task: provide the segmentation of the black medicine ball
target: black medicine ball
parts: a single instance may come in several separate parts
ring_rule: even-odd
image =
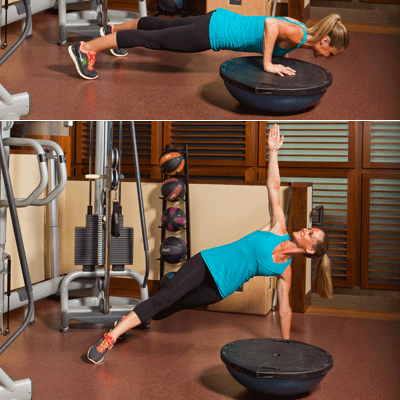
[[[183,154],[176,150],[168,150],[160,156],[159,165],[163,172],[170,175],[179,174],[183,169],[185,164],[185,160]]]
[[[170,207],[163,212],[161,220],[162,220],[162,224],[168,231],[173,232],[178,231],[185,226],[186,222],[186,216],[184,212],[179,208],[175,207]]]
[[[161,192],[164,199],[171,202],[175,202],[184,197],[186,190],[186,189],[185,185],[183,181],[177,178],[169,178],[163,182],[161,189]]]
[[[186,244],[182,239],[177,237],[171,236],[164,239],[160,246],[160,254],[163,260],[170,264],[174,264],[179,262],[183,260],[187,253],[187,248]]]
[[[161,9],[165,11],[165,12],[172,13],[176,12],[183,8],[185,6],[186,0],[159,0],[158,3]]]

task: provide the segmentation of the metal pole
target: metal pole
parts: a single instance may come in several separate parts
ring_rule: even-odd
[[[0,207],[0,273],[0,334],[4,331],[3,319],[3,315],[5,311],[4,297],[3,295],[5,287],[4,283],[4,279],[6,272],[6,260],[8,255],[5,251],[6,236],[7,218],[7,207]],[[5,189],[4,180],[3,175],[0,178],[0,200],[7,200]],[[2,137],[7,138],[10,136],[10,129],[7,129],[4,127],[5,123],[0,123],[2,127],[0,134]],[[6,162],[8,166],[9,160],[9,147],[6,147],[5,151]]]
[[[57,197],[48,204],[48,212],[49,234],[49,242],[50,264],[50,278],[60,277],[59,256],[59,245],[58,240],[59,236],[58,227],[58,202]],[[55,157],[58,157],[53,150],[50,150],[48,159],[49,175],[49,186],[48,191],[49,193],[53,191],[57,185],[56,172],[56,164]]]
[[[108,22],[108,0],[103,0],[102,3],[102,26],[105,27],[107,26]]]
[[[107,128],[106,130],[107,122],[105,121],[96,121],[96,145],[95,150],[96,154],[95,159],[95,174],[103,176],[105,175],[105,166],[107,162],[107,157],[106,146],[108,135]],[[95,184],[94,214],[99,215],[104,215],[104,179],[96,179]]]
[[[274,0],[273,8],[272,12],[272,16],[275,17],[276,15],[277,0]]]
[[[110,310],[110,281],[111,259],[111,222],[112,218],[111,205],[111,196],[113,175],[112,172],[113,167],[112,136],[112,122],[108,122],[106,125],[106,152],[107,156],[106,169],[106,181],[105,185],[106,189],[105,200],[106,203],[105,226],[106,243],[105,250],[105,267],[104,290],[104,314],[109,314]]]
[[[108,314],[110,310],[110,303],[109,299],[110,295],[110,272],[111,264],[110,260],[111,256],[111,217],[112,219],[111,212],[111,191],[107,187],[106,196],[106,220],[105,222],[106,226],[105,233],[106,237],[105,258],[105,267],[104,290],[104,314]]]
[[[94,123],[92,120],[90,123],[89,144],[89,175],[93,174],[92,173],[92,165],[93,163],[92,159],[93,147],[93,131]],[[90,216],[93,212],[92,201],[92,179],[89,179],[89,198],[88,213]]]
[[[190,231],[191,233],[190,226],[190,209],[189,202],[190,204],[189,197],[189,167],[188,146],[184,145],[185,164],[185,168],[186,192],[185,197],[186,209],[185,209],[187,217],[186,227],[187,249],[187,259],[191,259],[191,240]]]
[[[144,248],[146,264],[146,269],[144,281],[142,287],[144,288],[146,287],[149,274],[150,264],[149,252],[147,236],[147,232],[143,202],[141,183],[140,169],[138,155],[136,136],[135,125],[134,121],[131,121],[131,132],[133,148],[133,152],[135,169],[136,180],[138,197],[140,216],[141,221],[142,235]]]

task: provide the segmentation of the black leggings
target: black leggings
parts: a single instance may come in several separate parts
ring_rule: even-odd
[[[138,46],[156,50],[161,50],[190,53],[206,51],[211,49],[209,35],[209,24],[212,12],[205,15],[174,19],[169,20],[156,17],[144,17],[139,19],[138,23],[137,30],[128,30],[118,31],[116,37],[118,48],[130,48]]]
[[[200,253],[191,258],[181,267],[170,281],[158,292],[153,296],[139,304],[134,310],[141,322],[148,322],[150,319],[157,320],[163,319],[181,310],[190,309],[215,303],[222,299],[214,280]]]

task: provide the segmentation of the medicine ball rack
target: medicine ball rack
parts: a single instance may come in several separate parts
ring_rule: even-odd
[[[168,151],[175,150],[179,151],[184,157],[185,164],[183,170],[178,174],[173,175],[174,178],[179,178],[184,182],[186,189],[184,197],[181,201],[183,201],[185,206],[186,222],[186,226],[183,228],[185,232],[186,240],[187,252],[185,260],[189,259],[191,256],[191,249],[190,226],[190,215],[189,192],[189,173],[188,146],[184,145],[172,148],[168,145],[164,148],[163,153]],[[164,269],[165,261],[162,256],[159,258],[160,264],[160,281],[164,274]],[[161,230],[161,244],[167,236],[167,230],[165,226],[160,226]],[[168,207],[168,201],[163,197],[159,197],[162,201],[162,214]],[[163,182],[167,179],[171,177],[171,175],[163,172]]]

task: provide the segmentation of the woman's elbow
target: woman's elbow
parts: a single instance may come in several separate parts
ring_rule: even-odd
[[[267,182],[267,189],[270,191],[278,191],[279,193],[281,183],[280,182],[279,178],[278,180],[271,182]]]

